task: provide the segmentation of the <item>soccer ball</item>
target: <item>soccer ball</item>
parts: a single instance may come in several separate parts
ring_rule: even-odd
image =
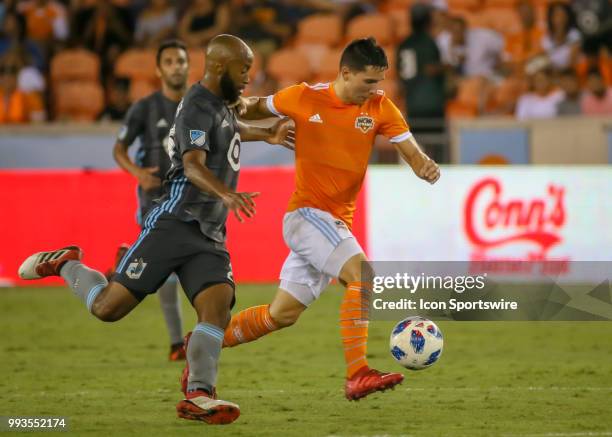
[[[442,354],[443,344],[443,336],[436,324],[425,318],[417,316],[413,316],[405,319],[396,324],[391,333],[390,340],[390,351],[393,357],[404,367],[413,370],[420,370],[429,367],[437,361]]]

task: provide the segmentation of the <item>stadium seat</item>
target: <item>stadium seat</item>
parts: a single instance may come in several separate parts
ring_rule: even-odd
[[[409,36],[411,32],[410,13],[408,9],[393,9],[386,13],[386,14],[392,24],[393,34],[395,42],[399,43]]]
[[[305,18],[299,22],[296,40],[298,44],[320,44],[330,47],[338,45],[341,41],[342,37],[342,20],[338,15],[332,14],[317,14]]]
[[[300,44],[295,47],[295,50],[305,56],[308,60],[311,72],[316,76],[321,69],[323,61],[325,57],[330,50],[328,46],[320,44],[311,44]]]
[[[474,12],[483,6],[482,0],[448,0],[448,7],[451,12],[456,13],[463,11],[470,11]]]
[[[51,81],[56,82],[75,80],[95,81],[99,80],[100,70],[100,60],[97,54],[83,49],[68,49],[60,52],[52,58],[50,67]]]
[[[512,9],[516,8],[517,0],[485,0],[485,4],[487,9],[490,8],[501,8]]]
[[[287,49],[283,49],[272,54],[269,59],[267,68],[267,72],[275,79],[280,82],[287,83],[298,83],[309,80],[311,76],[311,72],[308,58],[298,51]]]
[[[520,32],[521,28],[519,16],[514,9],[496,7],[494,8],[488,8],[484,10],[483,15],[484,22],[486,26],[502,34],[512,34],[518,32]]]
[[[359,15],[348,23],[346,37],[348,41],[359,38],[363,38],[372,36],[376,39],[378,44],[383,46],[388,45],[393,43],[393,33],[391,20],[387,15],[374,13],[372,14]]]
[[[66,119],[76,121],[93,121],[102,110],[104,106],[104,91],[98,82],[67,82],[58,84],[55,91],[55,107],[57,119],[64,120]]]
[[[130,84],[129,95],[131,103],[135,101],[147,96],[155,91],[158,87],[149,80],[133,80]]]
[[[205,54],[204,49],[189,49],[188,52],[190,63],[190,67],[188,81],[189,86],[198,81],[201,80],[204,74],[205,66]]]
[[[472,77],[463,79],[459,82],[457,96],[447,104],[447,116],[451,117],[473,117],[479,114],[485,100],[488,86],[486,79],[479,77]]]
[[[322,59],[319,71],[313,78],[313,83],[320,82],[326,82],[333,81],[338,75],[340,59],[342,54],[342,49],[331,49],[326,53]]]
[[[121,77],[128,77],[132,79],[143,79],[152,81],[156,79],[156,54],[155,50],[135,49],[130,49],[120,55],[117,60],[114,71],[116,76]]]
[[[519,96],[527,90],[527,83],[522,79],[509,77],[505,79],[491,91],[487,104],[487,112],[503,115],[512,115]]]

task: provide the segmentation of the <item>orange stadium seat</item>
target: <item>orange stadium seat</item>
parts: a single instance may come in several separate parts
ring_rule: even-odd
[[[57,84],[55,98],[55,106],[57,119],[63,120],[67,119],[77,121],[93,121],[102,110],[104,106],[104,92],[102,87],[96,82],[69,82]]]
[[[60,52],[52,58],[50,67],[51,81],[55,82],[73,80],[90,80],[95,81],[99,80],[100,70],[100,59],[95,53],[82,49],[68,49]]]
[[[133,80],[130,84],[129,95],[131,103],[135,101],[147,96],[152,93],[158,89],[151,81],[147,80]]]
[[[407,37],[408,37],[411,32],[410,13],[408,9],[392,9],[386,14],[391,22],[393,30],[394,36],[394,40],[399,43]]]
[[[205,54],[204,49],[189,49],[188,52],[190,63],[190,67],[188,81],[189,86],[198,81],[201,80],[204,74],[205,66]]]
[[[472,77],[470,78],[465,78],[460,81],[458,88],[457,96],[447,104],[447,115],[450,117],[474,117],[479,113],[487,91],[487,80],[480,77]]]
[[[519,16],[514,9],[497,7],[485,9],[483,13],[486,26],[502,34],[510,34],[520,32],[521,28]]]
[[[527,91],[527,83],[523,80],[511,77],[505,79],[496,87],[492,90],[487,103],[487,112],[490,112],[503,115],[512,115],[517,101],[521,94]]]
[[[115,75],[119,77],[128,77],[132,79],[143,79],[152,81],[156,79],[156,50],[134,49],[130,49],[120,55],[115,65]]]
[[[519,1],[515,0],[485,0],[486,7],[489,8],[499,8],[514,9]]]
[[[348,23],[346,39],[349,41],[359,38],[363,38],[373,36],[377,41],[377,43],[383,46],[392,44],[394,38],[391,21],[388,16],[383,14],[374,13],[372,14],[359,15]]]
[[[342,41],[342,20],[338,15],[332,14],[317,14],[305,18],[299,22],[296,40],[298,44],[320,44],[328,46],[336,46]]]
[[[269,59],[267,69],[268,73],[280,83],[285,84],[293,84],[310,80],[311,74],[308,58],[300,52],[289,49],[283,49],[272,54]]]
[[[319,71],[314,77],[313,82],[326,82],[333,81],[338,75],[340,59],[342,54],[343,49],[331,49],[326,53],[322,59]]]
[[[315,75],[317,75],[321,69],[323,60],[327,54],[330,50],[328,46],[320,44],[300,44],[295,47],[295,50],[299,52],[305,56],[308,60],[311,72]]]
[[[473,12],[482,7],[483,0],[448,0],[448,7],[451,12],[456,13],[460,11],[471,11]]]

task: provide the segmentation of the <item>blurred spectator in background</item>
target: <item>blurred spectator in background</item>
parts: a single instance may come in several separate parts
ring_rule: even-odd
[[[123,78],[113,78],[107,82],[107,104],[103,111],[98,115],[97,119],[101,121],[118,121],[123,120],[130,105],[129,91],[130,83],[129,79]]]
[[[19,49],[25,51],[31,60],[33,65],[41,71],[44,71],[46,66],[44,54],[40,47],[32,40],[27,37],[24,17],[12,12],[9,12],[4,15],[0,32],[0,57],[13,50]]]
[[[460,17],[451,17],[449,27],[451,37],[437,41],[442,47],[443,59],[445,63],[454,67],[464,75],[469,76],[479,76],[491,79],[497,77],[501,64],[501,59],[504,43],[503,38],[496,32],[490,29],[482,28],[468,28],[465,20]]]
[[[284,44],[292,34],[294,30],[291,25],[291,21],[288,16],[288,8],[283,3],[272,0],[246,0],[240,9],[236,11],[233,24],[236,34],[243,39],[258,53],[265,59]]]
[[[411,9],[412,34],[399,45],[397,52],[397,68],[406,103],[408,119],[412,129],[419,124],[418,119],[426,118],[444,118],[445,97],[444,92],[444,72],[442,67],[440,53],[435,40],[431,34],[432,26],[432,8],[425,4],[415,4]]]
[[[573,68],[569,68],[562,71],[559,75],[559,84],[564,93],[564,97],[562,101],[560,101],[557,107],[557,115],[563,116],[578,115],[582,114],[581,103],[581,90],[577,75]]]
[[[588,73],[586,86],[587,90],[584,94],[581,102],[582,112],[587,115],[612,115],[612,87],[607,87],[599,69],[593,68]]]
[[[45,119],[44,103],[40,92],[36,91],[37,85],[33,80],[27,78],[22,76],[20,85],[19,78],[22,74],[23,66],[22,60],[18,52],[11,52],[4,55],[0,60],[0,124],[24,123],[42,121]],[[42,80],[42,87],[44,90],[44,81],[40,75],[39,80]],[[21,86],[30,87],[30,89],[19,87]],[[40,90],[40,83],[38,87]]]
[[[192,4],[188,8],[180,21],[179,28],[179,38],[183,40],[189,47],[205,47],[210,39],[219,34],[227,32],[230,26],[230,8],[228,3],[223,0],[194,0]]]
[[[522,75],[525,62],[542,51],[542,40],[544,33],[542,29],[536,25],[536,19],[534,7],[530,0],[520,0],[516,6],[516,12],[520,19],[521,29],[519,32],[510,34],[506,37],[504,55],[504,59],[511,71],[515,74]]]
[[[553,69],[557,71],[563,70],[571,66],[576,64],[580,48],[580,34],[575,25],[575,20],[573,12],[567,3],[560,2],[553,2],[549,4],[547,12],[547,32],[542,41],[542,47],[550,60]]]
[[[139,45],[147,47],[157,46],[162,41],[172,36],[177,25],[177,19],[176,12],[168,0],[150,0],[149,5],[146,9],[142,11],[137,20],[135,35],[135,40]]]
[[[51,0],[30,0],[17,2],[17,11],[24,16],[26,20],[27,36],[33,40],[45,44],[54,40],[64,41],[68,36],[69,31],[68,26],[67,13],[65,8],[61,3]]]
[[[520,120],[524,120],[538,118],[551,118],[557,116],[557,106],[564,98],[564,92],[555,88],[552,81],[552,72],[550,66],[547,66],[538,70],[529,77],[531,91],[521,96],[518,101],[516,109],[516,117]]]
[[[464,68],[466,53],[466,38],[467,24],[463,18],[457,16],[453,17],[448,18],[448,31],[440,33],[436,40],[440,51],[442,63],[447,66],[455,73],[460,76],[464,75]]]
[[[82,45],[100,55],[102,62],[102,69],[105,74],[110,73],[118,55],[128,47],[132,41],[130,13],[128,9],[114,5],[109,0],[90,0],[80,2],[78,7],[76,7],[72,29],[72,39],[74,45]]]
[[[602,49],[607,49],[608,56],[612,55],[612,2],[609,0],[571,0],[571,4],[576,16],[576,23],[583,36],[582,50],[586,55],[591,66],[596,66]]]

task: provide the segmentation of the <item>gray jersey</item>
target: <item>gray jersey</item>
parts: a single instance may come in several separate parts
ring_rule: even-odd
[[[172,165],[164,187],[166,193],[160,201],[160,213],[170,213],[185,221],[198,221],[203,234],[217,242],[225,242],[225,226],[228,210],[218,198],[202,192],[188,181],[184,174],[182,157],[185,152],[192,150],[206,150],[206,160],[204,164],[223,184],[232,190],[236,189],[240,165],[240,141],[239,128],[233,111],[227,108],[222,99],[214,95],[197,82],[189,90],[178,107],[174,125],[170,131],[168,145]]]
[[[123,125],[118,134],[117,141],[129,147],[138,137],[140,144],[135,157],[135,164],[141,167],[159,167],[159,171],[155,174],[162,180],[170,167],[171,163],[166,149],[169,131],[173,123],[178,103],[165,97],[160,90],[148,96],[139,100],[132,105],[126,114]],[[163,192],[162,188],[157,189],[146,192],[139,187],[139,219],[146,214],[152,205],[153,200],[162,196]]]

